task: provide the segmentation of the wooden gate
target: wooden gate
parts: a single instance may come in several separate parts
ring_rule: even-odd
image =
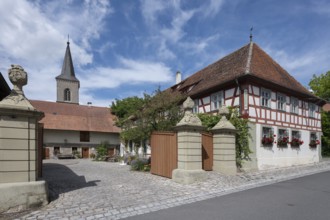
[[[50,149],[48,147],[44,147],[46,148],[43,148],[43,159],[49,159],[50,157]]]
[[[87,147],[83,147],[82,150],[82,158],[89,158],[89,148]]]
[[[108,154],[108,156],[114,156],[115,152],[114,148],[108,148],[107,152]]]
[[[212,171],[213,165],[213,135],[209,133],[202,133],[202,169],[206,171]]]
[[[43,133],[44,125],[42,123],[38,123],[37,143],[37,175],[39,178],[42,177],[42,173],[43,157]]]
[[[151,136],[150,142],[151,150],[151,173],[157,175],[169,178],[172,178],[172,171],[177,168],[177,136],[176,132],[153,132]]]

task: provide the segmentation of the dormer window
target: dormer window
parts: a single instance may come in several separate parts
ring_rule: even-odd
[[[64,101],[71,101],[71,94],[70,89],[66,88],[64,91]]]

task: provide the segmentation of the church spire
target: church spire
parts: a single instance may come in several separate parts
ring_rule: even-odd
[[[78,79],[76,78],[73,64],[71,54],[70,48],[69,35],[68,38],[66,50],[62,67],[61,74],[56,77],[57,87],[57,102],[65,102],[70,103],[79,104],[79,93],[80,83]]]
[[[74,68],[71,55],[70,46],[69,38],[68,38],[66,50],[62,67],[61,74],[55,78],[70,80],[75,81],[80,81],[76,78]]]

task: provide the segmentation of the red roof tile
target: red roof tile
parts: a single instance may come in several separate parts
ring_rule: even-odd
[[[114,117],[111,113],[109,108],[103,107],[85,106],[73,104],[53,102],[49,102],[36,100],[30,100],[31,104],[39,111],[45,112],[45,116],[40,122],[44,124],[44,129],[63,130],[86,131],[119,133],[121,129],[115,126]]]
[[[189,77],[171,88],[173,90],[179,90],[186,93],[187,95],[192,96],[197,95],[206,91],[211,90],[236,79],[245,76],[251,76],[268,81],[281,87],[306,95],[316,97],[296,80],[267,54],[255,43],[250,43],[199,71]]]

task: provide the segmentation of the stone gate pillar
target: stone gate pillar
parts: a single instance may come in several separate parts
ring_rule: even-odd
[[[219,114],[221,117],[220,121],[214,126],[211,130],[213,134],[213,170],[221,172],[225,174],[233,175],[237,173],[236,160],[236,150],[235,141],[236,129],[226,117],[230,113],[226,106],[222,106],[219,110]]]
[[[46,204],[48,203],[46,181],[37,181],[38,158],[37,149],[37,137],[38,121],[42,118],[44,114],[36,110],[25,97],[21,87],[27,84],[27,74],[21,66],[13,65],[9,72],[9,78],[14,86],[10,94],[0,102],[0,196],[0,212],[10,208],[18,207],[23,208],[33,207]]]
[[[183,119],[179,122],[175,128],[177,130],[178,146],[178,168],[172,171],[172,179],[176,182],[186,184],[190,184],[197,181],[200,181],[206,178],[206,174],[204,170],[202,170],[202,138],[200,132],[204,129],[200,120],[192,111],[194,104],[193,100],[189,96],[183,104],[184,111],[185,111]]]

